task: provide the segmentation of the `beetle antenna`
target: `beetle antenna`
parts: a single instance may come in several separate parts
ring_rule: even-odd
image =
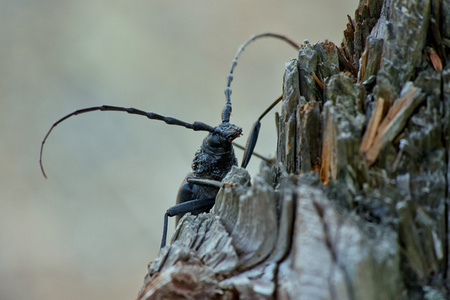
[[[175,118],[170,117],[166,117],[152,112],[147,112],[133,108],[129,108],[113,106],[104,105],[100,106],[86,108],[77,110],[63,117],[53,124],[45,136],[41,144],[39,161],[42,173],[45,178],[47,178],[43,165],[42,158],[44,145],[48,137],[52,131],[58,124],[71,117],[80,114],[95,111],[119,111],[126,112],[132,114],[144,116],[150,119],[159,120],[171,125],[183,126],[183,127],[197,131],[203,131],[214,132],[215,128],[207,124],[200,122],[188,123]]]
[[[247,45],[260,38],[267,37],[271,37],[279,39],[286,42],[297,50],[301,47],[297,43],[287,37],[286,36],[274,33],[261,33],[263,34],[254,35],[243,44],[239,48],[232,62],[231,67],[229,74],[227,78],[227,86],[225,90],[226,102],[225,106],[222,112],[222,122],[229,122],[230,117],[232,109],[231,100],[231,83],[233,79],[233,75],[234,69],[237,65],[237,61],[239,57]]]

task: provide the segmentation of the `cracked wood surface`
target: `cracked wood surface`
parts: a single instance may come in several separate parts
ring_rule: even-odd
[[[444,299],[449,297],[450,273],[448,227],[450,223],[448,208],[450,189],[450,5],[448,1],[430,0],[361,0],[353,18],[350,17],[340,48],[329,41],[312,44],[306,41],[300,48],[298,57],[286,64],[281,109],[276,115],[278,133],[276,161],[271,165],[262,164],[260,173],[252,182],[246,170],[234,167],[225,180],[237,184],[222,188],[210,213],[183,217],[178,225],[171,241],[151,264],[138,299]]]

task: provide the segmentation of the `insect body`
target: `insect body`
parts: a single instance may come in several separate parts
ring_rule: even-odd
[[[209,211],[214,204],[217,193],[221,185],[220,183],[233,166],[238,164],[233,148],[233,141],[242,135],[242,128],[230,123],[230,117],[232,109],[231,102],[231,83],[235,66],[240,55],[247,45],[258,38],[267,37],[272,37],[280,39],[299,49],[296,43],[284,36],[271,33],[265,33],[252,37],[240,47],[232,63],[230,72],[227,79],[227,86],[225,90],[226,102],[222,114],[222,123],[214,127],[201,122],[188,123],[172,117],[167,117],[151,112],[146,112],[139,109],[105,105],[86,108],[75,111],[63,117],[53,124],[42,141],[39,160],[42,173],[46,177],[42,161],[43,148],[46,141],[51,132],[58,124],[71,117],[80,114],[95,111],[115,111],[144,116],[150,119],[162,121],[170,125],[182,126],[195,131],[205,131],[209,132],[196,154],[192,164],[192,172],[187,175],[180,188],[177,197],[177,204],[169,208],[165,214],[161,247],[165,247],[167,231],[168,217],[181,216],[187,213],[197,214]],[[279,97],[258,119],[254,124],[245,149],[241,167],[246,167],[252,155],[258,136],[261,118],[282,99]]]

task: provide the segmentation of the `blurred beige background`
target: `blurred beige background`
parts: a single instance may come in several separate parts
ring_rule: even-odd
[[[47,141],[44,157],[48,180],[43,179],[38,163],[40,143],[51,124],[64,115],[80,108],[105,104],[133,107],[179,118],[188,122],[201,121],[214,125],[219,124],[224,101],[224,89],[231,62],[239,46],[253,34],[269,31],[285,34],[300,43],[306,39],[313,43],[328,39],[340,45],[348,14],[353,15],[357,0],[245,1],[171,1],[1,0],[0,5],[0,135],[1,139],[0,206],[0,299],[134,299],[141,285],[148,264],[158,253],[164,211],[174,203],[179,184],[190,169],[191,161],[205,134],[122,113],[98,112],[77,116],[59,125]],[[251,44],[240,58],[232,84],[233,122],[243,127],[246,134],[260,113],[280,94],[284,64],[297,53],[287,45],[271,38]],[[276,137],[273,112],[263,122],[257,152],[270,156],[275,154]],[[259,161],[254,158],[249,167],[253,175],[258,168]],[[239,160],[243,153],[236,149]]]

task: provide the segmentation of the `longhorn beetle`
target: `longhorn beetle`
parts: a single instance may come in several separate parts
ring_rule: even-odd
[[[227,85],[225,90],[226,102],[222,112],[222,123],[214,127],[201,122],[188,123],[172,117],[167,117],[151,112],[147,112],[137,109],[105,105],[79,109],[61,118],[53,124],[45,136],[41,144],[39,161],[42,173],[47,178],[42,161],[43,148],[46,141],[51,132],[58,124],[71,117],[80,114],[95,111],[115,111],[144,116],[150,119],[159,120],[171,125],[183,126],[194,131],[205,131],[209,132],[196,154],[192,164],[192,172],[186,176],[178,192],[176,205],[169,208],[164,215],[164,221],[161,248],[165,246],[166,241],[168,218],[175,216],[179,217],[187,213],[197,214],[208,211],[213,207],[219,188],[224,185],[221,182],[233,165],[238,165],[233,148],[233,141],[242,135],[242,128],[230,123],[230,117],[232,109],[231,100],[231,83],[233,79],[233,73],[240,55],[247,45],[259,38],[270,37],[279,39],[289,44],[298,50],[299,46],[290,39],[282,35],[271,33],[263,33],[252,37],[240,46],[231,65],[231,69],[227,78]],[[281,95],[265,110],[253,125],[245,148],[241,165],[244,169],[250,161],[259,133],[261,119],[282,99]]]

